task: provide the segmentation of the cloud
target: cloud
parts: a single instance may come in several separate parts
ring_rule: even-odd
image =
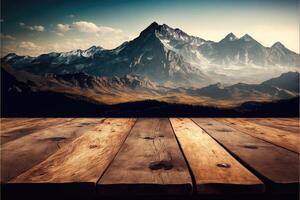
[[[42,26],[40,25],[35,25],[33,26],[27,26],[28,29],[32,31],[35,31],[42,32],[46,29]]]
[[[1,33],[0,38],[1,36],[1,40],[16,40],[16,38],[10,35],[5,34]]]
[[[71,29],[69,24],[57,24],[56,28],[57,32],[62,33],[64,33],[70,30]]]
[[[45,30],[44,26],[40,25],[35,25],[31,26],[24,24],[26,23],[21,22],[19,23],[20,27],[25,28],[29,29],[28,30],[41,32],[45,31]]]
[[[117,33],[121,33],[122,31],[118,29],[110,28],[112,27],[102,26],[98,26],[95,24],[91,22],[83,21],[82,21],[73,22],[73,23],[71,27],[79,31],[79,32],[90,33],[108,33],[112,32]]]
[[[20,41],[19,48],[22,48],[28,50],[34,50],[38,49],[38,47],[35,43],[28,41],[22,41],[21,43]]]
[[[74,22],[70,25],[71,24],[57,24],[54,33],[59,36],[64,36],[64,32],[65,33],[72,30],[78,31],[84,33],[96,33],[96,36],[98,36],[104,33],[114,33],[118,34],[123,32],[122,31],[118,29],[110,28],[112,27],[102,26],[98,26],[95,24],[91,22],[83,21],[76,21],[78,22]]]
[[[64,52],[73,50],[78,49],[86,49],[94,45],[98,46],[99,45],[107,49],[112,49],[118,46],[129,38],[120,30],[105,26],[99,26],[91,22],[83,21],[74,21],[74,23],[66,24],[61,23],[57,24],[53,27],[52,33],[59,36],[63,36],[68,33],[72,31],[73,33],[68,35],[68,37],[62,38],[57,37],[47,40],[21,40],[21,42],[11,41],[10,43],[4,44],[1,50],[2,55],[13,52],[19,55],[26,55],[35,56],[46,53],[53,52]],[[20,22],[19,25],[27,30],[27,24]]]

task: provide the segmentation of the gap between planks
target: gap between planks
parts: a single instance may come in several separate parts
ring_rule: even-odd
[[[192,190],[192,183],[189,171],[178,145],[169,121],[167,118],[158,119],[156,118],[142,118],[137,120],[129,135],[116,156],[104,174],[100,179],[97,185],[97,189],[100,195],[184,195],[191,194]]]
[[[206,132],[223,146],[230,152],[240,161],[265,181],[267,187],[267,191],[281,193],[298,193],[299,177],[299,156],[298,154],[285,149],[239,131],[215,119],[193,118],[193,121],[206,131]]]
[[[263,140],[269,142],[273,144],[287,149],[296,153],[300,153],[300,136],[299,134],[295,134],[288,131],[283,130],[259,124],[254,121],[252,121],[240,118],[233,119],[229,118],[224,118],[222,119],[216,119],[216,120],[224,123],[240,131],[249,135]]]
[[[193,173],[195,180],[197,193],[202,194],[213,194],[236,193],[259,193],[264,191],[264,184],[247,169],[236,160],[221,146],[189,118],[170,118],[175,134],[178,140],[189,165]]]
[[[50,189],[49,194],[53,188],[57,189],[65,187],[70,189],[62,192],[68,192],[73,195],[85,193],[88,196],[87,189],[91,194],[95,192],[95,184],[123,143],[135,121],[135,119],[125,118],[111,119],[107,118],[101,123],[97,125],[91,130],[87,131],[82,135],[62,148],[42,162],[15,178],[6,185],[12,189],[30,185],[29,186],[32,191],[44,185],[44,190]],[[80,188],[84,190],[83,192]]]

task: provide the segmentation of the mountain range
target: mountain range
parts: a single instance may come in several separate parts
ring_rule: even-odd
[[[1,67],[1,117],[193,117],[261,117],[295,117],[299,116],[299,96],[281,100],[275,100],[271,102],[267,102],[247,101],[238,105],[230,107],[220,107],[208,105],[193,105],[185,103],[174,103],[161,101],[157,99],[137,101],[130,101],[123,103],[107,104],[99,102],[88,95],[84,96],[79,93],[71,93],[72,90],[60,91],[52,91],[47,87],[43,90],[37,90],[35,82],[28,80],[24,82],[17,79]],[[67,75],[59,75],[59,77],[43,77],[43,79],[55,79],[70,83],[68,89],[75,87],[86,88],[94,88],[94,79],[87,75],[83,74],[74,74],[71,76]],[[120,79],[116,78],[104,80],[103,84],[121,86],[121,91],[124,91],[124,87],[135,88],[135,89],[146,86],[140,83],[138,77],[133,77],[127,76]],[[292,74],[288,73],[272,80],[271,82],[282,84],[282,80],[292,77],[300,74]],[[112,93],[113,100],[117,95]],[[66,90],[66,83],[64,83],[64,87]],[[58,84],[55,81],[50,83]],[[285,81],[285,86],[289,87]],[[265,84],[274,84],[269,82]],[[46,80],[43,84],[47,83]]]
[[[27,72],[16,70],[8,66],[3,66],[1,69],[3,75],[2,79],[6,81],[6,77],[12,77],[9,79],[15,79],[15,81],[8,84],[4,90],[11,94],[17,93],[19,95],[23,93],[29,93],[50,92],[76,96],[98,104],[105,104],[109,105],[121,103],[151,100],[156,100],[161,102],[220,107],[233,107],[248,101],[257,101],[264,102],[276,100],[293,98],[299,95],[299,72],[287,72],[278,77],[265,81],[259,84],[252,84],[240,83],[227,86],[219,83],[200,88],[168,87],[149,80],[148,78],[136,75],[125,75],[121,77],[102,77],[90,75],[82,72],[70,74],[52,74],[38,75]]]
[[[177,28],[172,28],[165,24],[161,25],[154,22],[140,33],[138,37],[121,45],[114,49],[108,50],[101,47],[93,46],[85,50],[76,50],[68,52],[53,52],[35,57],[21,56],[11,53],[1,59],[1,99],[7,116],[14,112],[17,117],[20,111],[28,112],[27,108],[32,110],[50,112],[63,113],[69,105],[73,105],[68,109],[72,113],[76,107],[83,113],[89,113],[83,108],[99,110],[99,106],[108,113],[113,109],[118,113],[126,110],[127,113],[132,113],[135,105],[140,107],[135,112],[143,113],[145,109],[149,111],[154,109],[158,112],[157,108],[163,108],[173,113],[179,108],[184,109],[186,114],[192,113],[196,115],[210,110],[214,113],[219,113],[220,109],[232,109],[225,112],[237,114],[236,109],[249,111],[266,102],[272,102],[282,100],[292,100],[294,107],[297,97],[299,100],[299,54],[289,50],[279,42],[270,47],[265,47],[247,34],[240,38],[236,37],[233,33],[229,33],[225,38],[218,42],[211,41],[190,35]],[[285,108],[293,112],[293,108],[286,108],[290,103],[284,102]],[[268,108],[274,108],[277,103]],[[200,111],[194,113],[193,109]]]
[[[134,39],[125,43],[114,49],[108,50],[101,47],[93,46],[85,50],[76,50],[68,52],[58,53],[54,52],[35,57],[25,56],[19,56],[13,53],[7,55],[0,60],[4,64],[8,64],[17,70],[24,70],[31,73],[38,74],[54,74],[58,75],[80,73],[85,73],[92,76],[105,77],[121,77],[127,75],[136,75],[145,77],[154,82],[163,85],[175,88],[180,87],[202,87],[219,82],[226,85],[242,82],[253,83],[258,83],[277,76],[288,71],[299,71],[300,63],[299,54],[291,51],[278,41],[272,47],[265,47],[247,34],[240,38],[236,37],[233,33],[229,33],[225,38],[218,42],[216,42],[189,35],[178,28],[172,28],[165,24],[161,25],[153,22]]]

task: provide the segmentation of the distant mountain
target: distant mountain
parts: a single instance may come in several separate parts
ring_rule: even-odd
[[[283,45],[279,42],[275,43],[271,48],[265,47],[258,42],[249,35],[247,34],[240,38],[237,38],[233,33],[229,33],[224,39],[217,43],[206,44],[199,47],[200,52],[206,57],[211,59],[213,63],[222,65],[223,66],[237,65],[240,66],[254,65],[261,66],[278,66],[276,65],[285,66],[296,66],[296,62],[299,55],[289,50]]]
[[[299,88],[300,82],[299,77],[299,73],[295,72],[288,72],[278,76],[280,77],[273,78],[262,83],[264,85],[266,85],[275,87],[280,88],[294,92],[300,93]]]
[[[203,116],[208,117],[216,117],[220,116],[225,117],[295,117],[299,116],[299,96],[291,99],[269,102],[246,102],[238,106],[231,108],[220,108],[212,106],[177,104],[154,100],[135,101],[111,105],[97,103],[89,98],[83,96],[51,91],[33,91],[30,86],[36,85],[30,81],[23,82],[18,80],[8,72],[1,68],[1,117],[193,117],[199,117]],[[58,77],[73,83],[77,83],[76,79],[79,78],[81,83],[89,77],[81,74],[73,77]],[[89,87],[87,84],[82,87]]]
[[[188,105],[214,106],[219,107],[233,107],[248,101],[252,101],[267,102],[275,100],[293,98],[298,96],[299,92],[294,89],[298,83],[299,77],[299,72],[289,72],[278,77],[264,82],[260,84],[249,84],[241,83],[228,86],[224,86],[220,83],[201,88],[175,88],[163,86],[144,77],[136,75],[127,75],[120,77],[101,77],[89,75],[85,73],[63,74],[53,74],[37,75],[22,71],[15,70],[8,66],[1,67],[2,75],[2,91],[6,92],[3,98],[10,96],[27,94],[52,93],[62,96],[71,96],[77,99],[83,99],[96,104],[103,104],[108,105],[131,102],[150,100],[156,100],[161,102],[187,104]],[[18,98],[15,100],[21,102],[23,98]]]
[[[37,57],[21,56],[14,54],[9,54],[0,60],[2,63],[11,65],[15,70],[25,70],[32,73],[39,74],[62,74],[85,73],[93,76],[108,77],[132,75],[142,76],[147,78],[152,81],[174,87],[189,87],[193,86],[200,87],[212,84],[218,81],[224,84],[231,84],[243,81],[257,82],[262,81],[281,74],[288,71],[299,71],[299,55],[289,50],[278,42],[271,47],[265,47],[247,34],[240,38],[236,37],[233,33],[228,34],[225,38],[218,42],[214,42],[197,37],[191,36],[177,28],[172,28],[165,24],[161,25],[154,22],[140,33],[138,37],[131,41],[124,43],[115,49],[109,50],[94,46],[85,50],[77,50],[61,53],[55,53],[44,54]]]
[[[268,80],[259,84],[250,84],[240,83],[229,86],[224,86],[220,83],[215,84],[202,88],[194,90],[189,90],[189,94],[191,95],[204,96],[209,97],[215,99],[221,99],[225,100],[234,99],[238,99],[242,100],[244,99],[248,99],[266,100],[270,98],[274,100],[277,99],[285,99],[295,97],[299,95],[299,72],[288,72],[283,74],[278,77]]]

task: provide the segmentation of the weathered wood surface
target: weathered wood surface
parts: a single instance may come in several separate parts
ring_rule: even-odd
[[[300,135],[298,134],[294,134],[288,131],[286,131],[268,126],[258,124],[255,122],[242,119],[224,118],[226,119],[216,119],[236,129],[248,134],[252,136],[269,142],[274,144],[285,148],[294,152],[299,153],[300,151]]]
[[[188,194],[192,192],[192,181],[186,164],[179,148],[170,123],[166,117],[162,119],[139,119],[136,123],[119,152],[105,173],[98,182],[97,188],[100,194],[110,195],[115,194],[122,195],[126,194],[135,195],[147,194],[153,195],[158,194],[162,195],[169,194]]]
[[[134,127],[135,119],[45,118],[1,118],[1,138],[5,140],[1,146],[1,182],[7,194],[22,194],[28,192],[29,197],[33,194],[39,193],[41,198],[47,194],[61,195],[65,193],[76,195],[81,194],[86,196],[97,191],[99,195],[115,193],[119,195],[130,194],[189,194],[192,188],[199,194],[220,194],[257,193],[263,190],[264,186],[257,176],[265,183],[267,192],[285,191],[297,193],[299,182],[299,155],[288,148],[300,145],[292,142],[292,138],[299,138],[299,118],[206,119],[202,118],[192,119],[171,119],[172,124],[166,119],[140,119]],[[172,131],[176,131],[177,139]],[[184,157],[189,162],[185,163]],[[286,139],[277,139],[281,137]]]
[[[298,154],[277,146],[243,133],[227,125],[213,119],[193,118],[193,121],[196,123],[221,144],[250,168],[261,177],[268,180],[267,183],[267,189],[273,190],[275,186],[277,191],[286,190],[285,186],[293,189],[287,189],[297,193],[297,189],[299,182],[299,156]]]
[[[4,118],[6,119],[1,119],[1,145],[5,143],[16,139],[44,129],[48,129],[52,126],[58,125],[70,121],[75,120],[72,118],[16,118],[18,119],[12,118]]]
[[[261,192],[264,190],[264,186],[262,182],[236,160],[223,148],[213,139],[190,119],[184,118],[179,119],[177,118],[171,118],[170,120],[181,147],[190,166],[195,179],[197,192],[200,193],[221,193],[232,192],[236,193],[243,192],[249,193],[254,192]]]
[[[245,120],[251,121],[258,124],[274,128],[280,129],[284,131],[287,131],[291,133],[300,134],[300,125],[299,118],[245,118]]]
[[[81,136],[76,139],[69,144],[52,155],[44,161],[12,180],[11,183],[78,183],[80,184],[91,183],[95,185],[100,176],[105,170],[123,143],[134,123],[135,119],[128,118],[124,119],[120,118],[112,119],[107,118],[102,123],[98,123],[92,130],[87,131]]]
[[[6,143],[1,146],[1,182],[6,182],[8,181],[36,165],[44,160],[49,156],[74,139],[81,135],[88,130],[94,127],[98,123],[102,121],[102,119],[96,119],[82,118],[80,119],[76,119],[69,121],[67,121],[59,125],[40,130],[12,141]]]

